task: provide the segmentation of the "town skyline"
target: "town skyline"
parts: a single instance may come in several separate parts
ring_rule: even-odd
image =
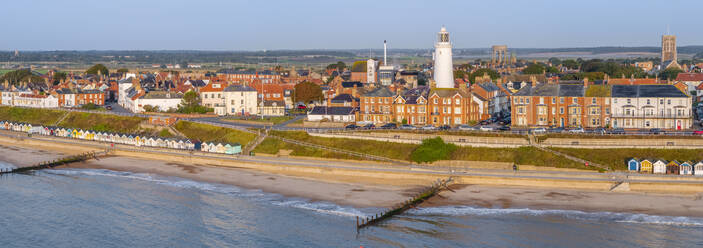
[[[456,48],[481,48],[503,43],[513,48],[552,48],[622,46],[626,47],[659,46],[659,35],[670,33],[679,36],[679,46],[703,44],[703,35],[696,32],[695,12],[698,2],[682,1],[637,5],[632,1],[613,2],[565,3],[546,1],[525,3],[509,1],[485,3],[481,2],[452,2],[439,6],[419,1],[401,4],[397,2],[365,3],[347,6],[340,3],[326,3],[317,1],[300,3],[275,2],[233,2],[205,1],[196,5],[177,1],[167,5],[163,1],[106,3],[96,6],[85,0],[57,3],[42,0],[42,4],[13,2],[0,11],[0,23],[15,23],[5,29],[5,38],[0,43],[0,50],[13,51],[82,50],[180,50],[231,51],[337,49],[364,49],[380,47],[381,41],[388,40],[390,49],[420,49],[431,48],[434,41],[430,35],[443,25],[454,34],[453,39]],[[16,22],[25,11],[29,7],[33,9],[34,17],[21,22]],[[646,22],[643,16],[655,16],[662,21]],[[268,11],[238,11],[242,9],[264,9]]]

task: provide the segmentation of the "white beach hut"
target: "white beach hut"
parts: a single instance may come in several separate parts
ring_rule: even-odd
[[[693,172],[695,176],[703,176],[703,161],[700,161],[694,165],[693,166]]]
[[[665,174],[666,172],[666,166],[668,163],[668,161],[662,160],[657,160],[653,165],[653,173],[656,174]]]

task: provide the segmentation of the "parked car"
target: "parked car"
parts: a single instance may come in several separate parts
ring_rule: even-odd
[[[497,130],[502,131],[509,131],[510,129],[510,127],[508,126],[503,125],[503,126],[498,127]]]
[[[593,133],[599,134],[603,135],[601,134],[606,134],[606,129],[604,128],[597,128],[593,130]]]
[[[613,134],[625,134],[625,130],[622,128],[616,128],[614,129],[613,129],[608,133]]]
[[[396,123],[388,123],[383,125],[379,128],[384,129],[397,129],[398,127]]]
[[[105,106],[106,110],[110,110],[114,109],[110,106],[106,106],[106,108]]]
[[[529,131],[534,134],[541,133],[546,133],[546,129],[544,128],[534,128]]]
[[[698,131],[694,131],[693,134],[696,135],[703,135],[703,130],[696,130]]]
[[[547,130],[547,132],[552,133],[562,133],[566,130],[565,129],[561,127],[557,127],[555,128],[551,128]]]
[[[465,125],[460,125],[456,128],[459,130],[466,131],[474,131],[478,130],[474,127],[467,125],[463,124]]]
[[[373,124],[368,124],[362,127],[365,129],[374,129],[377,127]]]
[[[416,128],[415,126],[407,124],[404,124],[400,126],[400,129],[405,130],[415,130]]]
[[[436,130],[436,127],[435,127],[431,125],[428,125],[424,126],[420,129],[425,130]]]
[[[571,129],[567,132],[572,133],[585,133],[585,130],[582,128],[573,128],[575,129]]]
[[[353,124],[349,124],[351,125],[347,125],[345,128],[345,129],[354,130],[360,128],[360,126]]]
[[[481,125],[487,125],[491,123],[487,120],[483,120],[478,123]]]
[[[447,125],[441,125],[443,126],[439,126],[438,129],[441,130],[450,130],[451,128],[451,126]]]
[[[493,131],[494,129],[493,127],[487,126],[481,126],[479,129],[482,131]]]
[[[653,128],[649,130],[649,133],[652,134],[656,135],[664,133],[662,132],[664,131],[658,128]]]

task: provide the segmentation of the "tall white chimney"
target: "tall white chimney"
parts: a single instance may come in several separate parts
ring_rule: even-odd
[[[384,40],[384,61],[383,65],[385,66],[389,65],[387,63],[387,47],[386,40]]]

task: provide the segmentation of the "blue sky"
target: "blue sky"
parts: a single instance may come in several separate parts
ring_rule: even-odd
[[[176,50],[180,49],[211,50],[312,49],[350,49],[381,48],[383,39],[388,39],[390,48],[431,48],[437,30],[444,24],[450,32],[456,48],[481,48],[496,44],[506,44],[510,47],[533,48],[611,46],[659,46],[661,34],[665,33],[668,23],[671,33],[678,35],[678,45],[703,45],[703,21],[700,17],[703,1],[651,0],[564,0],[560,1],[538,0],[507,1],[493,0],[473,1],[357,0],[353,1],[323,0],[296,1],[192,0],[11,0],[3,2],[0,11],[0,50]]]

